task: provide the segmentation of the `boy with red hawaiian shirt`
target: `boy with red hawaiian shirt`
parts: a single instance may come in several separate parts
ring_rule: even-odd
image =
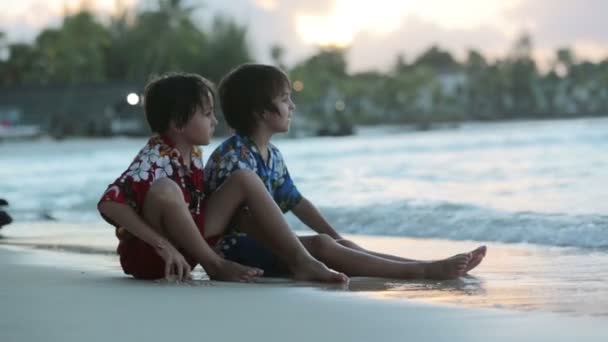
[[[202,151],[196,146],[192,149],[191,158],[192,162],[189,169],[185,167],[179,151],[173,145],[169,138],[165,136],[153,136],[139,153],[129,167],[107,190],[100,201],[109,201],[128,205],[141,216],[145,197],[153,181],[165,177],[169,178],[179,185],[192,217],[200,233],[204,235],[204,211],[201,211],[203,196],[199,189],[203,189]],[[163,278],[164,272],[164,265],[160,256],[139,239],[137,239],[124,228],[116,226],[116,234],[119,240],[118,252],[121,264],[125,272],[138,278],[149,279]],[[215,245],[216,236],[205,239],[208,244]],[[191,268],[197,265],[193,260],[186,258]],[[110,218],[105,219],[114,224]]]
[[[202,154],[198,146],[209,144],[217,122],[214,112],[212,85],[205,79],[195,74],[168,74],[148,83],[145,93],[145,114],[151,129],[156,133],[139,153],[129,167],[104,193],[98,205],[102,217],[116,228],[119,245],[117,250],[124,272],[140,279],[156,279],[176,275],[178,280],[188,279],[192,267],[200,264],[212,279],[232,281],[247,281],[261,275],[263,271],[221,258],[212,248],[217,238],[223,234],[233,215],[243,206],[250,208],[252,216],[259,224],[248,233],[267,237],[264,242],[286,263],[294,278],[303,280],[346,281],[345,276],[329,269],[310,255],[290,229],[276,205],[257,176],[249,171],[238,172],[232,175],[222,187],[209,196],[204,197]]]

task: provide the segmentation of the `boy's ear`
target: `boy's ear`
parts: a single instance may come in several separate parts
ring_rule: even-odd
[[[181,133],[182,131],[183,133],[184,127],[180,127],[176,124],[174,120],[170,120],[169,125],[169,131]]]
[[[280,114],[276,111],[272,109],[264,109],[264,110],[260,112],[257,114],[260,119],[265,119],[263,120],[270,118],[275,115],[276,115]]]
[[[260,112],[257,111],[253,113],[256,118],[260,120],[264,120],[267,119],[268,115],[269,114],[267,110],[264,110]]]

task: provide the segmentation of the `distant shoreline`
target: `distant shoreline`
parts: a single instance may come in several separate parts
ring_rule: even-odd
[[[464,125],[469,125],[502,124],[530,122],[568,121],[585,120],[597,120],[608,119],[608,114],[600,116],[582,116],[578,117],[544,118],[535,117],[525,118],[501,119],[477,120],[447,121],[436,121],[423,124],[417,123],[378,123],[353,126],[353,135],[357,135],[366,131],[384,131],[384,133],[392,133],[415,132],[457,129]],[[0,144],[5,142],[26,141],[35,141],[85,139],[142,138],[149,136],[148,134],[139,135],[135,134],[103,136],[75,135],[69,135],[61,138],[53,137],[50,133],[38,132],[34,137],[12,138],[3,137],[0,133]],[[296,129],[287,134],[277,135],[277,139],[294,139],[316,137],[321,136],[308,132],[299,131]],[[220,132],[213,137],[216,138],[230,137],[231,133]],[[349,136],[347,135],[337,135],[332,137]],[[326,135],[324,136],[331,137],[333,135]]]

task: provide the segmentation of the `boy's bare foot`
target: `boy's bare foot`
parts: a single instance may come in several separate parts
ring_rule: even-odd
[[[263,270],[242,265],[228,260],[222,259],[222,260],[216,270],[211,270],[207,271],[209,277],[213,280],[225,281],[240,282],[247,282],[252,280],[263,275]]]
[[[470,261],[472,256],[470,252],[463,254],[459,254],[449,258],[437,261],[432,261],[425,265],[424,277],[430,279],[444,280],[457,278],[465,274],[466,268]]]
[[[486,246],[481,246],[476,249],[471,252],[470,251],[471,257],[471,258],[465,269],[465,274],[469,271],[479,265],[484,258],[486,254],[487,248]]]
[[[319,261],[311,258],[302,262],[296,267],[293,270],[293,277],[295,280],[308,281],[317,281],[333,283],[344,283],[348,281],[348,277],[344,274],[332,270]]]

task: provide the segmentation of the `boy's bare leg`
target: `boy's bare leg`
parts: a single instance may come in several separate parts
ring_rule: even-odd
[[[182,249],[187,253],[203,267],[211,279],[230,281],[247,281],[257,276],[262,275],[262,271],[255,268],[247,267],[224,259],[215,253],[202,237],[190,213],[180,188],[175,182],[168,178],[163,178],[154,182],[148,191],[144,200],[143,213],[144,220],[154,229],[166,238],[175,246]]]
[[[400,278],[408,279],[425,277],[441,279],[452,277],[450,265],[457,264],[459,259],[470,254],[469,260],[464,269],[464,273],[460,272],[457,276],[463,275],[468,271],[479,264],[485,253],[485,245],[469,253],[460,254],[450,258],[434,261],[424,261],[407,259],[385,254],[370,252],[345,239],[335,240],[327,235],[321,234],[312,236],[298,237],[308,251],[315,257],[329,266],[350,276],[370,276]],[[246,232],[254,230],[259,225],[251,215],[250,210],[241,210],[234,218],[236,226],[242,231]],[[321,249],[326,252],[328,249],[334,252],[328,254],[320,253]],[[479,251],[483,251],[483,255],[479,255]],[[263,243],[260,239],[254,236],[259,241]],[[385,255],[392,258],[385,258]],[[339,244],[341,248],[335,246]],[[403,263],[408,265],[403,267]]]
[[[290,228],[282,213],[256,174],[248,170],[240,170],[235,172],[213,193],[208,197],[205,221],[206,234],[213,236],[224,231],[232,218],[242,206],[246,205],[249,209],[253,219],[258,224],[248,225],[249,229],[244,231],[263,243],[281,258],[292,272],[295,279],[334,282],[342,282],[347,281],[347,277],[343,274],[328,269],[325,265],[314,258],[304,247],[300,241]]]
[[[396,256],[387,254],[380,253],[368,250],[362,247],[350,240],[344,239],[339,239],[335,241],[345,247],[346,247],[362,252],[382,258],[389,260],[397,261],[402,262],[420,262],[420,260],[409,259]]]
[[[350,276],[362,276],[407,279],[421,278],[440,279],[450,279],[465,275],[467,266],[472,257],[471,253],[458,254],[450,258],[436,261],[416,261],[404,262],[385,259],[341,245],[328,235],[321,234],[316,236],[300,237],[302,242],[312,255],[325,263],[329,266]]]
[[[402,262],[425,262],[421,260],[409,259],[393,255],[385,254],[367,250],[352,241],[345,239],[340,239],[335,241],[345,247],[347,247],[359,251],[382,258],[389,260],[397,261]],[[481,246],[470,252],[471,256],[469,263],[467,265],[465,273],[471,270],[480,264],[486,254],[487,249],[486,246]]]

